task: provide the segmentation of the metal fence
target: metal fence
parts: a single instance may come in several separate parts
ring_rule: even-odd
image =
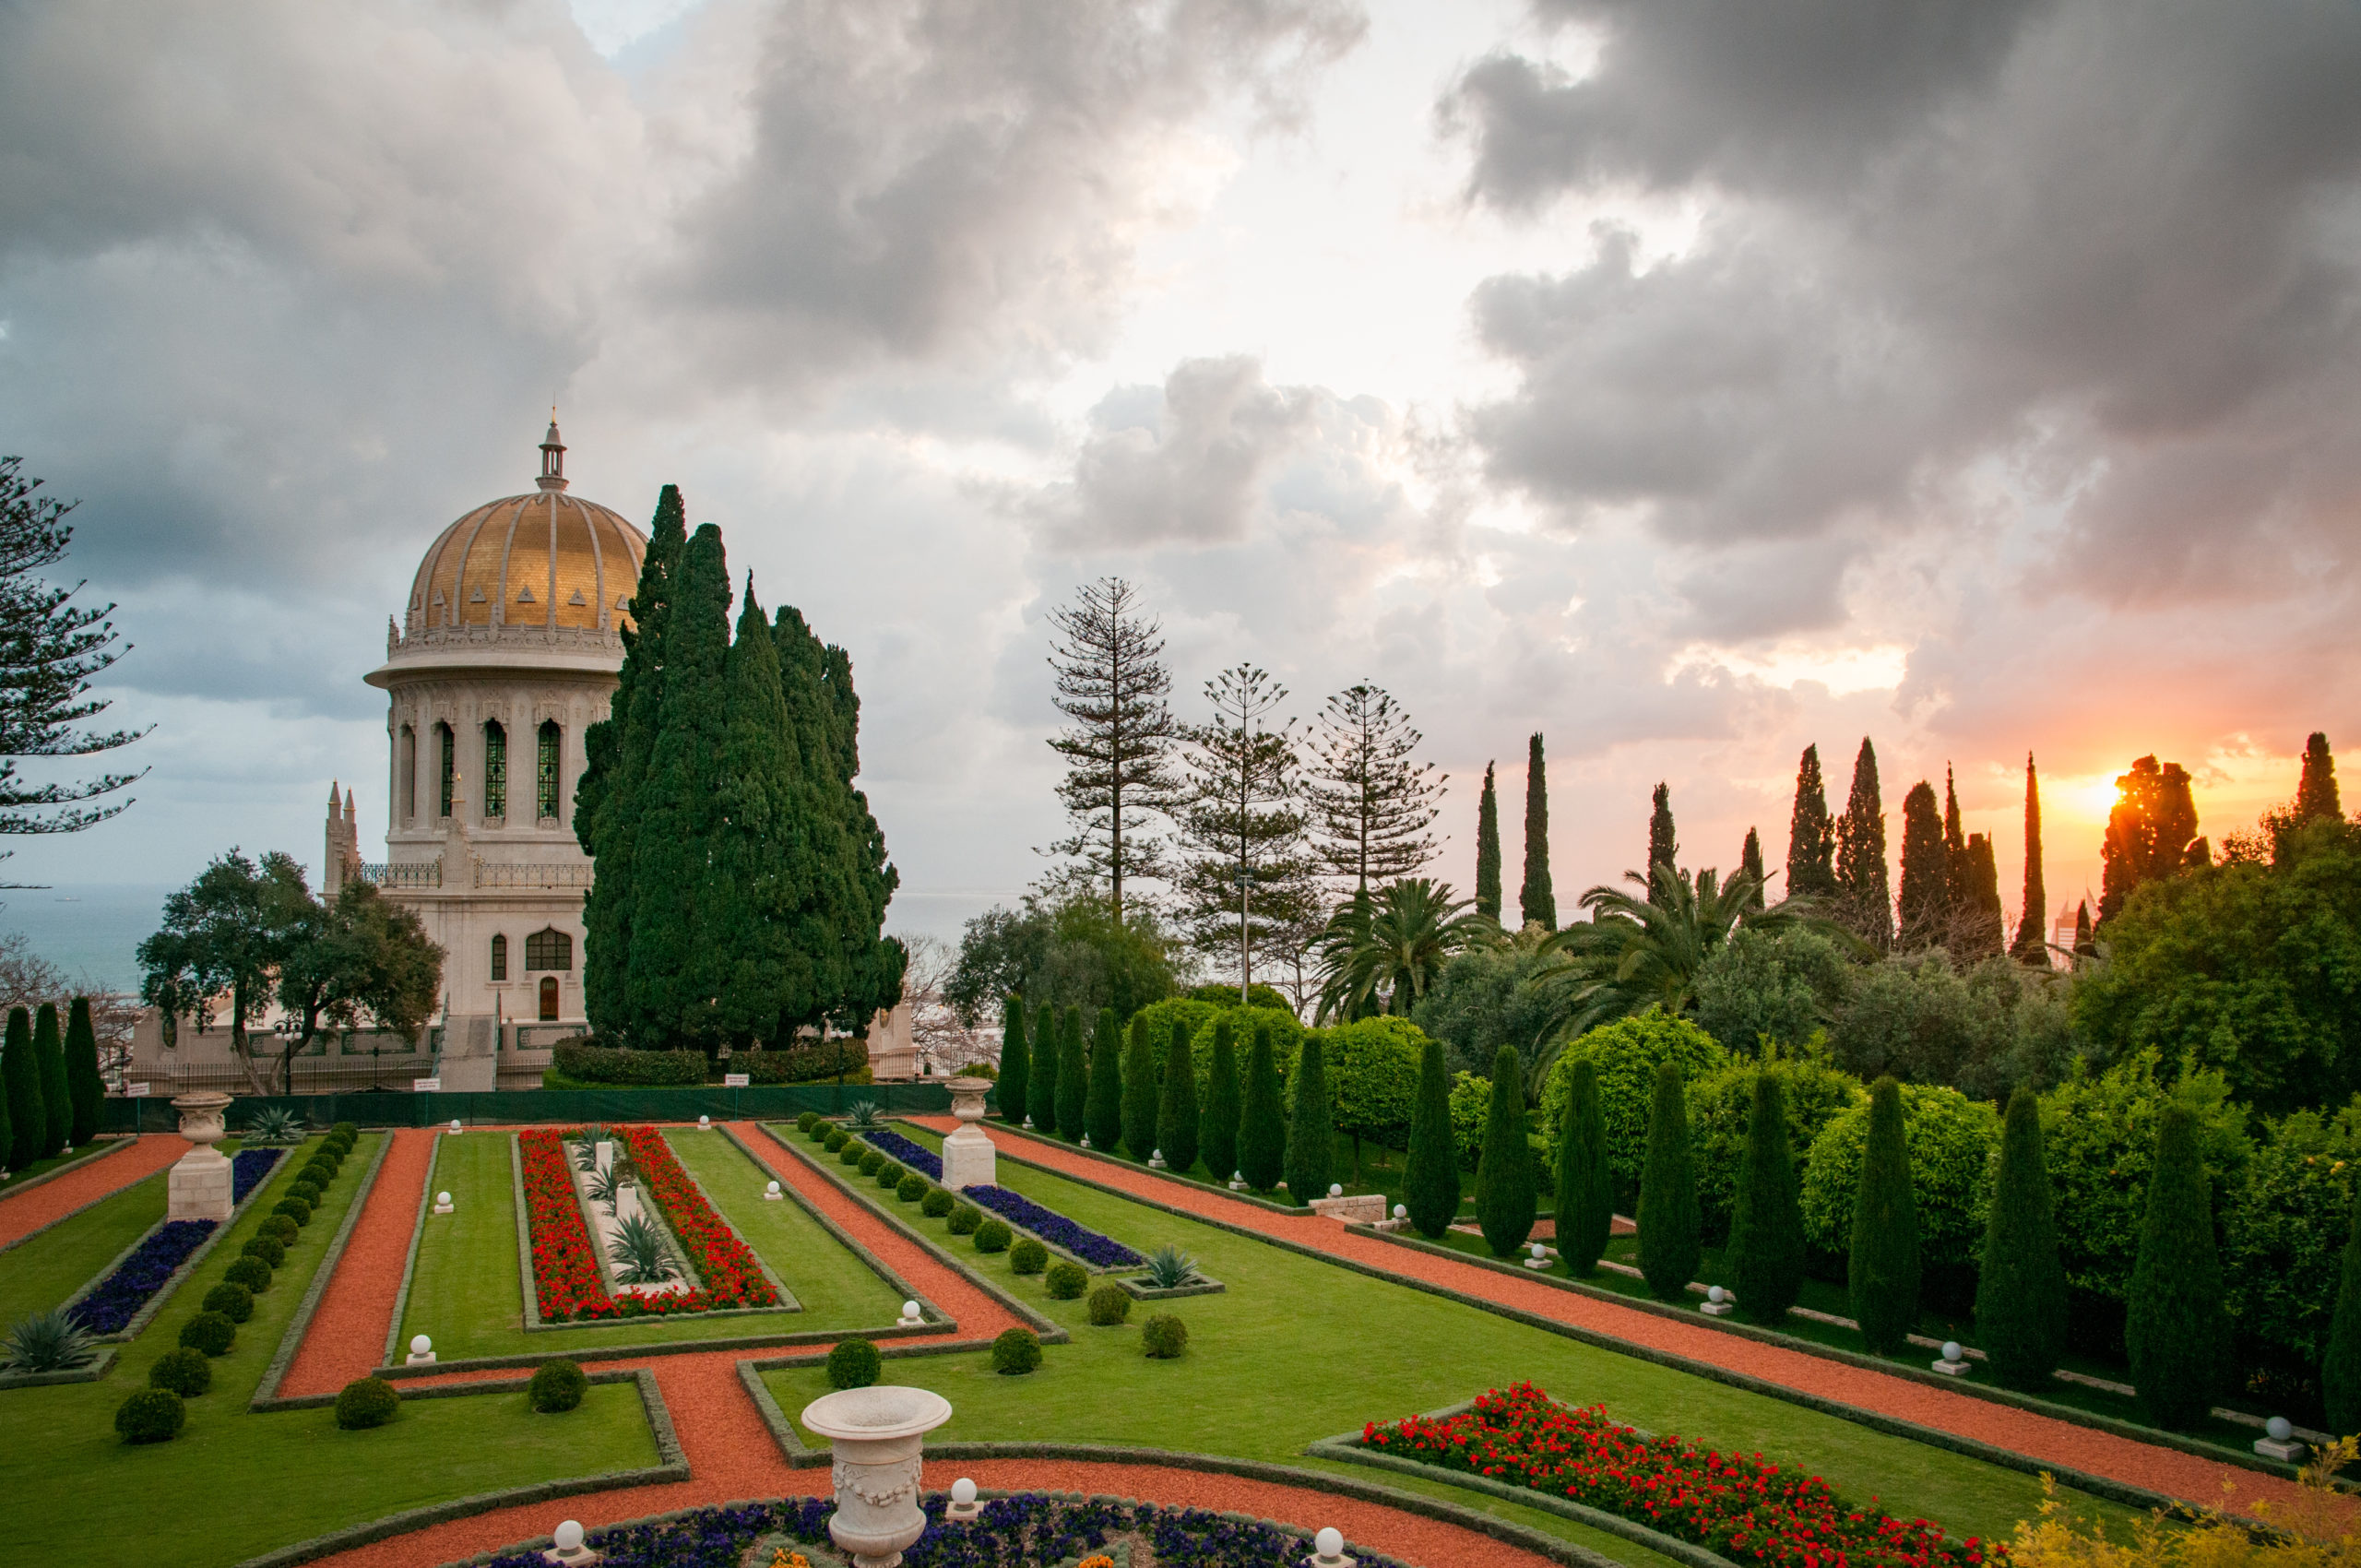
[[[940,1083],[864,1085],[809,1084],[744,1087],[622,1087],[596,1090],[530,1090],[470,1093],[351,1092],[287,1097],[238,1096],[228,1115],[232,1133],[265,1107],[288,1108],[307,1125],[323,1128],[346,1120],[363,1127],[433,1126],[457,1120],[464,1124],[551,1124],[598,1122],[692,1121],[703,1114],[720,1120],[784,1120],[809,1109],[834,1115],[866,1099],[891,1114],[942,1113],[951,1106],[948,1088]],[[168,1097],[109,1098],[104,1101],[103,1130],[113,1133],[177,1131],[178,1118]]]

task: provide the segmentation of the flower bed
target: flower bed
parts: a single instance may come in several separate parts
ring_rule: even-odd
[[[979,1184],[964,1188],[963,1195],[1087,1263],[1102,1268],[1138,1265],[1145,1261],[1139,1253],[1001,1186]]]
[[[121,1332],[151,1297],[155,1295],[217,1229],[216,1220],[186,1219],[164,1222],[148,1235],[126,1259],[71,1309],[74,1320],[94,1334],[112,1334]]]
[[[286,1150],[275,1147],[243,1149],[232,1158],[232,1205],[242,1204],[285,1156]]]
[[[777,1298],[756,1268],[753,1278],[761,1285],[765,1300],[758,1303],[742,1296],[723,1300],[706,1288],[648,1297],[628,1292],[619,1299],[608,1291],[575,1182],[564,1137],[554,1129],[529,1129],[517,1134],[532,1264],[540,1314],[542,1322],[595,1321],[708,1312],[718,1308],[768,1303]],[[653,1194],[654,1170],[644,1166],[647,1176]],[[686,1182],[674,1161],[670,1169]]]
[[[941,1158],[912,1140],[889,1131],[860,1132],[855,1134],[908,1168],[938,1182],[942,1180],[943,1170]]]
[[[711,1206],[703,1193],[686,1172],[660,1134],[651,1126],[623,1128],[622,1136],[640,1174],[643,1192],[660,1213],[700,1278],[710,1307],[765,1307],[777,1304],[778,1296],[752,1252]]]
[[[1711,1550],[1735,1562],[1801,1568],[1971,1568],[2007,1562],[2003,1546],[1978,1538],[1952,1539],[1926,1519],[1901,1520],[1876,1507],[1847,1504],[1820,1478],[1772,1464],[1759,1456],[1726,1456],[1674,1436],[1649,1438],[1608,1420],[1600,1407],[1575,1408],[1556,1403],[1529,1382],[1487,1393],[1465,1413],[1438,1420],[1414,1416],[1394,1424],[1367,1424],[1361,1436],[1370,1449],[1556,1494]]]

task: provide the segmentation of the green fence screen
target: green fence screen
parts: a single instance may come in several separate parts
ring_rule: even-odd
[[[825,1082],[743,1087],[617,1087],[595,1090],[538,1090],[467,1093],[359,1092],[287,1097],[237,1096],[227,1118],[234,1134],[263,1108],[286,1108],[314,1129],[347,1121],[363,1127],[433,1126],[458,1120],[463,1124],[549,1124],[596,1122],[693,1122],[702,1114],[719,1120],[789,1120],[807,1109],[839,1115],[859,1100],[871,1100],[889,1113],[943,1113],[951,1106],[948,1088],[940,1083],[838,1085]],[[138,1098],[109,1097],[104,1102],[103,1130],[112,1133],[161,1133],[177,1131],[178,1118],[168,1095]]]

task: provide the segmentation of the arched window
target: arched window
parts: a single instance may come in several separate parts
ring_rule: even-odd
[[[448,723],[438,721],[435,726],[439,754],[439,815],[446,819],[452,813],[456,768],[456,739],[454,731]]]
[[[416,812],[417,739],[413,726],[406,723],[400,726],[397,754],[399,814],[405,826],[415,820]]]
[[[508,956],[508,942],[504,934],[496,933],[491,939],[490,959],[491,963],[491,980],[495,982],[504,982],[507,980]]]
[[[529,972],[571,970],[571,939],[568,933],[552,927],[528,935],[526,942],[526,969]]]
[[[538,731],[536,777],[537,812],[540,818],[555,819],[560,814],[559,785],[560,780],[561,731],[555,720],[544,720]]]
[[[506,765],[506,739],[504,726],[498,720],[486,720],[484,726],[484,755],[483,814],[486,819],[505,818]]]
[[[560,1016],[560,981],[553,976],[544,976],[539,984],[539,1018],[544,1021],[555,1021]]]

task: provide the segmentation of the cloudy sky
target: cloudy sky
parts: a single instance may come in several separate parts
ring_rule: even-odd
[[[2094,882],[2110,779],[2148,751],[2189,766],[2215,836],[2291,791],[2305,731],[2361,746],[2355,641],[2361,464],[2361,10],[2347,0],[1764,3],[996,0],[83,0],[0,6],[0,445],[80,505],[75,564],[137,645],[111,678],[118,716],[152,726],[132,812],[85,837],[19,843],[10,874],[62,884],[179,882],[229,843],[318,854],[329,778],[385,821],[384,699],[362,683],[424,545],[460,511],[528,486],[549,404],[560,406],[576,492],[643,519],[670,481],[758,584],[851,650],[865,703],[864,778],[906,883],[898,923],[935,931],[1034,877],[1057,830],[1045,617],[1088,577],[1132,576],[1163,617],[1184,718],[1216,667],[1265,664],[1303,712],[1364,677],[1397,694],[1451,778],[1444,875],[1471,882],[1476,782],[1498,756],[1513,821],[1526,733],[1547,732],[1560,902],[1640,859],[1650,786],[1670,782],[1687,861],[1728,866],[1750,823],[1781,859],[1797,753],[1817,741],[1839,806],[1855,748],[1875,737],[1894,825],[1907,784],[1953,765],[1971,828],[1993,830],[2013,904],[2025,752],[2046,775],[2052,901]]]

